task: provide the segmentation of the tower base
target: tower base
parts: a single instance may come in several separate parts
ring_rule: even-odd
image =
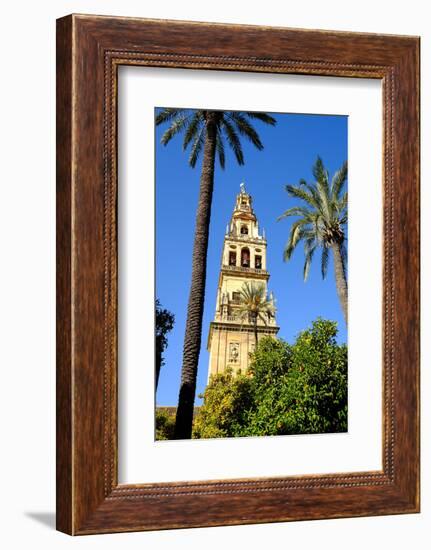
[[[245,373],[249,367],[250,361],[250,354],[254,352],[255,348],[255,337],[254,328],[250,326],[245,326],[238,324],[219,322],[211,322],[207,348],[210,353],[208,375],[208,379],[213,374],[223,373],[227,368],[231,368],[236,374],[239,371]],[[275,337],[279,330],[279,326],[263,326],[259,325],[257,329],[258,333],[258,340],[264,336],[270,336]]]

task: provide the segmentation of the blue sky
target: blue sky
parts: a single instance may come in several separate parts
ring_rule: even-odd
[[[346,328],[337,296],[331,256],[326,280],[322,280],[320,272],[320,255],[315,255],[307,283],[302,280],[304,257],[303,248],[300,244],[289,263],[283,262],[282,255],[292,218],[277,222],[276,218],[295,203],[283,189],[287,183],[296,184],[301,177],[312,182],[311,168],[319,154],[331,176],[347,158],[347,136],[348,116],[338,116],[271,113],[278,122],[274,128],[257,121],[253,121],[264,145],[264,151],[259,151],[247,142],[243,142],[245,165],[239,167],[231,151],[227,151],[225,171],[216,165],[208,255],[206,290],[201,351],[198,371],[197,394],[202,393],[206,385],[208,369],[208,354],[206,347],[209,325],[214,316],[217,286],[225,228],[231,216],[240,183],[244,181],[248,192],[253,196],[253,204],[261,229],[265,228],[268,243],[267,264],[271,276],[268,284],[269,290],[273,290],[277,301],[277,322],[280,327],[279,336],[290,342],[318,316],[338,322],[340,343],[347,340]],[[159,143],[166,126],[156,127],[156,295],[163,306],[175,314],[175,327],[168,337],[169,342],[160,376],[157,397],[157,405],[177,405],[187,304],[191,274],[191,261],[194,232],[195,214],[198,197],[201,162],[193,169],[188,165],[188,151],[182,151],[182,136],[176,136],[166,147]]]

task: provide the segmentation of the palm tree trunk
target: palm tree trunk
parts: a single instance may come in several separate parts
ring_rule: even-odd
[[[175,439],[191,439],[198,363],[201,343],[202,323],[206,276],[207,251],[213,190],[216,142],[216,129],[213,118],[209,113],[207,120],[206,135],[200,185],[198,205],[196,216],[195,233],[192,262],[192,271],[183,350],[183,359],[180,388],[174,435]]]
[[[346,323],[347,326],[348,322],[348,289],[345,270],[344,262],[341,253],[340,245],[337,242],[331,245],[334,261],[334,267],[336,283],[336,287],[338,296]]]

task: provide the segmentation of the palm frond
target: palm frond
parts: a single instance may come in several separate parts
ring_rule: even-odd
[[[239,137],[230,121],[225,117],[223,117],[220,122],[220,125],[224,128],[228,142],[234,153],[236,158],[239,165],[244,165],[244,159],[243,152],[241,144]]]
[[[267,324],[268,318],[268,314],[272,314],[271,313],[268,309],[268,311],[258,311],[257,315],[258,319],[262,320],[262,321],[266,326]],[[264,315],[265,313],[266,315],[266,316]]]
[[[348,202],[348,194],[346,191],[344,194],[338,202],[337,201],[338,206],[338,210],[340,213],[345,209],[347,208]]]
[[[314,165],[313,164],[312,172],[316,182],[321,182],[326,185],[329,186],[328,177],[328,173],[323,164],[323,162],[320,156],[317,156],[317,158]]]
[[[186,150],[191,141],[195,137],[198,132],[200,124],[203,124],[203,120],[202,111],[197,110],[193,115],[190,120],[186,131],[184,137],[183,146],[183,150]]]
[[[315,238],[310,238],[305,241],[304,247],[305,257],[305,261],[303,271],[303,278],[305,282],[308,278],[309,272],[313,257],[317,246]]]
[[[338,201],[340,194],[342,191],[344,186],[347,179],[348,170],[347,161],[345,161],[342,166],[334,175],[332,179],[331,186],[331,197],[333,201]]]
[[[299,241],[304,237],[308,238],[310,236],[307,227],[308,221],[303,219],[299,219],[292,224],[287,242],[283,253],[283,257],[284,261],[288,261],[291,257],[291,256]]]
[[[263,150],[263,145],[255,129],[240,112],[230,112],[225,114],[236,126],[240,134],[245,137],[259,150]]]
[[[252,119],[256,119],[261,121],[272,126],[276,125],[276,119],[274,118],[270,115],[266,113],[262,112],[252,112],[246,111],[245,113],[248,117]]]
[[[294,216],[301,216],[308,217],[312,214],[310,210],[309,210],[305,207],[296,206],[286,210],[281,216],[277,217],[277,221],[279,221],[287,217]]]
[[[262,314],[274,313],[274,308],[272,302],[267,297],[265,286],[261,283],[256,283],[253,281],[243,283],[243,284],[240,290],[240,303],[237,311],[242,319],[252,313],[258,317]]]
[[[326,216],[329,218],[331,217],[331,204],[329,196],[330,191],[329,186],[329,175],[323,164],[322,159],[318,156],[316,161],[313,166],[313,175],[316,181],[316,188],[319,196],[320,202],[321,207]]]
[[[224,147],[223,136],[220,130],[218,128],[216,135],[216,149],[218,156],[220,165],[223,170],[225,167],[225,152]]]
[[[200,153],[204,145],[204,134],[205,136],[204,128],[206,127],[201,127],[200,131],[196,135],[193,142],[189,158],[189,163],[192,168],[194,168]]]
[[[325,215],[328,220],[332,217],[332,205],[330,199],[329,175],[323,164],[322,159],[318,156],[316,161],[313,167],[313,174],[316,180],[315,188],[316,188],[319,198],[321,209]]]
[[[323,213],[325,212],[325,208],[323,202],[323,197],[322,197],[319,189],[318,189],[316,185],[313,185],[309,183],[306,182],[301,184],[303,185],[301,186],[305,187],[308,192],[313,198],[315,204],[315,208],[320,212]]]
[[[321,268],[322,278],[325,279],[327,272],[328,263],[329,255],[329,251],[328,247],[324,246],[322,248],[321,264]]]
[[[291,185],[286,185],[285,189],[291,197],[302,199],[305,202],[319,210],[321,205],[317,202],[316,202],[315,198],[312,193],[302,187],[303,186],[299,187]]]
[[[183,113],[186,109],[165,108],[159,112],[156,116],[155,121],[156,125],[160,125],[161,124],[169,121],[173,119],[178,115]]]
[[[162,145],[167,145],[172,138],[177,134],[181,132],[186,126],[189,120],[190,115],[178,115],[172,123],[170,127],[166,130],[162,136],[161,141]]]

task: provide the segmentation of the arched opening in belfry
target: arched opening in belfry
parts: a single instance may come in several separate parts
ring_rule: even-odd
[[[241,235],[248,235],[248,227],[246,225],[242,225],[241,228],[240,233],[241,231]]]
[[[230,251],[229,254],[229,266],[235,266],[236,264],[236,252],[234,251]]]
[[[249,248],[243,248],[241,251],[241,267],[250,267],[250,252]]]
[[[262,256],[260,255],[255,255],[255,268],[257,269],[261,269],[262,267]]]

